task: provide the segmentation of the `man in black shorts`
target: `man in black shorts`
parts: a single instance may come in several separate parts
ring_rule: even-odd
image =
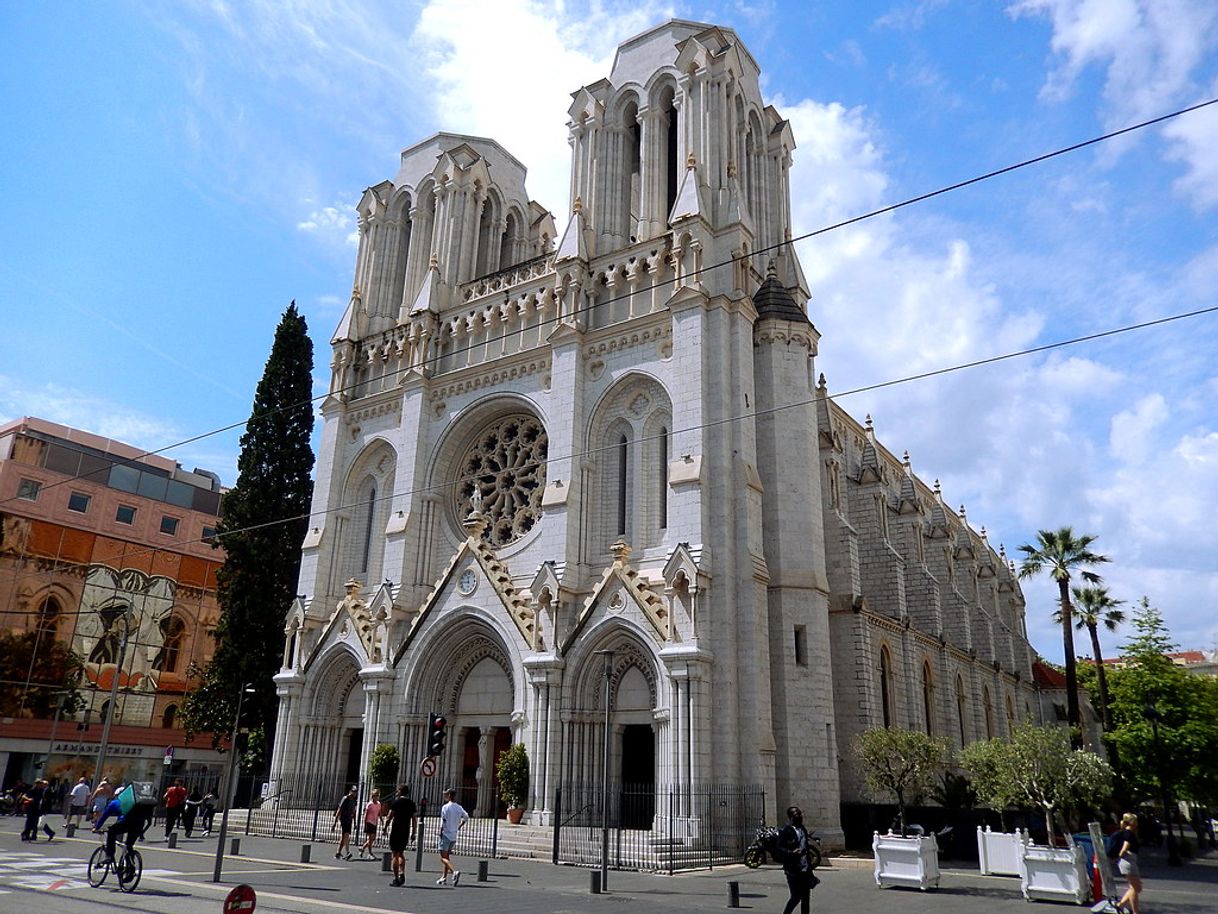
[[[335,817],[331,827],[333,831],[336,826],[341,826],[341,834],[338,849],[335,855],[335,859],[352,859],[349,846],[355,817],[357,793],[357,788],[353,785],[344,797],[335,811]]]
[[[392,855],[392,866],[394,877],[391,886],[403,886],[405,882],[405,861],[404,854],[407,844],[414,839],[416,823],[416,805],[410,797],[410,788],[408,784],[402,784],[390,805],[386,823],[389,834],[389,843]]]

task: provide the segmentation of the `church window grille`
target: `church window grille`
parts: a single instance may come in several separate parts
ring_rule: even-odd
[[[369,569],[373,538],[376,509],[376,488],[374,484],[370,487],[368,495],[361,553],[360,571],[366,573]]]
[[[956,683],[956,693],[957,717],[960,744],[963,748],[966,742],[965,709],[965,705],[964,686],[962,677],[957,676]]]
[[[882,647],[880,657],[880,692],[883,726],[890,728],[893,724],[892,679],[891,658],[887,647]]]
[[[619,437],[618,452],[617,531],[619,535],[625,536],[627,532],[629,477],[629,442],[626,434]]]
[[[925,729],[926,735],[933,735],[934,729],[934,712],[933,681],[929,663],[924,662],[922,669],[922,693]]]
[[[455,507],[457,517],[464,519],[470,511],[472,496],[476,488],[482,497],[482,512],[489,520],[483,537],[492,545],[501,546],[517,541],[531,530],[542,517],[541,500],[544,488],[548,441],[545,430],[537,419],[524,415],[513,415],[492,423],[477,436],[458,465],[459,478]]]

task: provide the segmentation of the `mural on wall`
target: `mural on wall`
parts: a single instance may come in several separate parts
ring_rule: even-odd
[[[116,674],[119,678],[119,687],[127,691],[117,719],[134,722],[142,718],[146,722],[161,673],[166,667],[167,651],[174,650],[167,635],[174,632],[180,638],[182,623],[172,614],[177,584],[169,577],[148,574],[134,569],[119,570],[103,565],[90,565],[87,573],[81,597],[73,648],[84,660],[85,677],[96,690],[109,690]],[[118,670],[123,633],[128,632],[128,646]]]

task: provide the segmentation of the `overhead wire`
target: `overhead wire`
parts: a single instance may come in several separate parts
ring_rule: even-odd
[[[999,168],[839,221],[750,252],[688,271],[684,277],[697,276],[837,230],[988,180],[1135,132],[1217,104],[1216,97]],[[392,378],[420,366],[427,367],[443,359],[471,352],[476,349],[526,333],[537,333],[541,327],[655,290],[671,285],[678,280],[675,276],[605,299],[599,300],[528,326],[523,326],[460,348],[426,357],[417,365],[396,369],[384,377]],[[151,456],[157,456],[216,435],[242,428],[250,422],[248,418],[206,431],[120,461],[115,465],[131,465]],[[296,403],[277,407],[259,414],[263,418],[308,407],[333,395],[354,391],[364,383],[358,381]],[[52,488],[90,477],[104,471],[99,469],[47,484],[44,488]],[[1,507],[19,497],[14,495],[0,500]]]

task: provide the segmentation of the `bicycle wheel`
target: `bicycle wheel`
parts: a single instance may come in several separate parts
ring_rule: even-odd
[[[755,869],[759,867],[765,862],[766,854],[762,848],[756,845],[753,845],[746,849],[743,861],[747,868]]]
[[[139,884],[142,874],[142,857],[137,850],[131,849],[124,854],[117,871],[120,890],[126,893],[133,892]]]
[[[95,849],[89,860],[87,870],[87,882],[94,888],[101,886],[111,869],[111,864],[106,861],[106,851],[104,846]]]

